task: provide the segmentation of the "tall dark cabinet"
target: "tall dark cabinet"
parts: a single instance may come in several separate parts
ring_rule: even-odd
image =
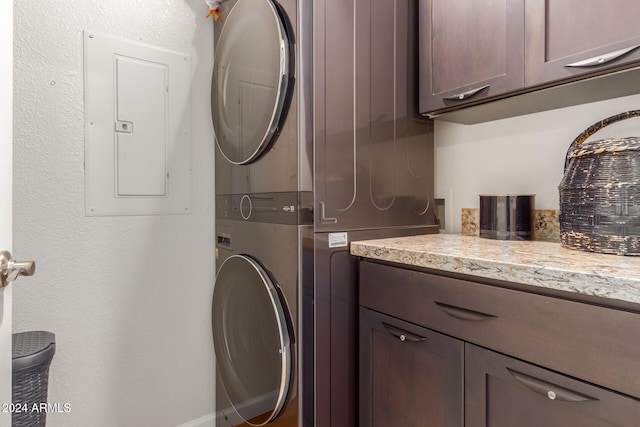
[[[314,41],[314,158],[315,232],[402,226],[434,223],[433,208],[433,124],[418,115],[417,72],[417,0],[390,2],[386,0],[327,0],[314,3],[314,26],[316,33]]]
[[[418,0],[327,0],[313,2],[313,89],[314,257],[315,262],[313,311],[315,334],[315,426],[353,427],[358,425],[358,344],[357,259],[348,253],[351,241],[416,234],[435,233],[439,230],[434,213],[433,192],[434,184],[433,123],[418,115],[417,12]]]

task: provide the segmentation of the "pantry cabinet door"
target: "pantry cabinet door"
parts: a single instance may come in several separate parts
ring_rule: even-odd
[[[315,232],[321,232],[398,227],[436,224],[433,197],[434,143],[432,121],[417,118],[417,0],[391,2],[387,0],[327,0],[314,2],[314,90],[314,158]]]

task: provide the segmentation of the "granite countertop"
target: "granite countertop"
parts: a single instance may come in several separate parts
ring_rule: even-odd
[[[422,267],[467,275],[512,282],[556,290],[572,292],[592,297],[600,297],[640,304],[640,257],[621,256],[591,253],[561,247],[560,243],[543,241],[501,241],[460,234],[432,234],[407,237],[352,242],[350,248],[351,254],[362,257]]]

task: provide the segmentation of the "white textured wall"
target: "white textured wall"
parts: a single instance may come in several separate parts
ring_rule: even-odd
[[[570,143],[585,129],[596,122],[617,113],[640,108],[640,94],[626,97],[473,125],[464,125],[435,120],[435,198],[445,198],[446,232],[459,232],[461,228],[461,208],[479,208],[479,194],[509,193],[522,194],[536,194],[536,209],[559,209],[559,195],[557,187],[563,175],[565,156]],[[591,139],[611,137],[640,136],[640,119],[636,118],[611,125],[596,133]]]
[[[14,331],[45,329],[56,333],[57,349],[50,373],[49,402],[71,405],[71,413],[49,414],[48,423],[52,427],[174,426],[211,414],[214,408],[214,366],[210,324],[210,302],[214,278],[213,229],[213,133],[210,119],[209,94],[212,61],[212,21],[204,19],[207,11],[203,0],[47,0],[15,0],[14,253],[17,257],[37,260],[37,276],[21,280],[14,288]],[[84,217],[83,64],[82,29],[93,30],[191,54],[193,62],[192,140],[193,144],[193,215],[167,216]]]

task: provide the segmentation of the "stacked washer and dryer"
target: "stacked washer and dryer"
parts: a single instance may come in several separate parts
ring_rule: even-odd
[[[216,426],[350,427],[357,426],[357,261],[347,251],[352,240],[438,232],[433,207],[433,147],[431,123],[413,119],[417,103],[415,43],[417,0],[390,3],[380,0],[225,0],[221,19],[214,24],[215,49],[211,107],[216,140],[216,278],[212,307],[212,325],[216,365]]]
[[[216,192],[216,282],[214,290],[212,313],[213,336],[217,368],[216,406],[218,426],[253,425],[302,426],[302,330],[301,289],[304,278],[313,281],[311,139],[304,136],[310,131],[311,98],[302,94],[305,80],[302,61],[298,61],[303,36],[297,17],[305,10],[300,10],[296,0],[285,0],[278,3],[268,0],[227,0],[223,5],[222,19],[215,24],[215,56],[212,86],[212,115],[217,147],[215,164]]]

